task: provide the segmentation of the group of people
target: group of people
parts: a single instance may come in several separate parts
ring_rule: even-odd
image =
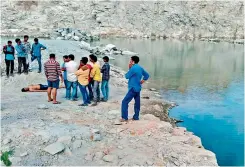
[[[45,74],[47,78],[48,82],[48,101],[51,102],[52,100],[55,105],[61,103],[56,100],[57,90],[59,87],[59,77],[63,83],[64,82],[66,89],[66,98],[77,101],[77,87],[79,87],[83,98],[83,103],[78,106],[87,106],[91,103],[92,99],[95,102],[91,105],[95,107],[99,101],[107,102],[109,95],[109,88],[110,70],[109,59],[107,56],[103,57],[104,64],[101,69],[97,62],[97,58],[94,54],[89,55],[89,57],[91,64],[88,64],[88,57],[82,57],[79,67],[74,60],[76,58],[72,54],[68,56],[66,54],[63,58],[64,62],[61,69],[59,63],[55,59],[55,55],[50,53],[50,59],[44,64]],[[126,79],[128,79],[128,92],[122,101],[121,112],[121,122],[128,122],[128,105],[133,98],[135,99],[134,109],[135,113],[132,120],[139,120],[140,104],[140,93],[143,83],[149,78],[149,74],[138,64],[139,60],[139,56],[132,56],[129,65],[129,71],[125,75]],[[100,82],[101,84],[101,89],[103,96],[100,100]],[[63,71],[63,76],[61,72],[61,71]],[[72,87],[72,93],[70,92]],[[52,97],[50,96],[52,91]]]
[[[22,89],[22,92],[38,92],[47,91],[48,97],[48,102],[52,102],[54,104],[61,104],[57,99],[57,89],[60,88],[60,81],[64,83],[66,91],[65,98],[69,100],[77,101],[77,88],[80,89],[83,101],[84,102],[78,106],[88,106],[93,101],[92,106],[96,106],[99,102],[106,102],[109,97],[109,90],[110,70],[109,59],[106,55],[103,58],[104,63],[101,69],[97,59],[97,58],[94,54],[90,54],[89,57],[82,57],[79,65],[75,61],[75,56],[71,54],[63,56],[63,61],[62,66],[57,62],[55,54],[50,54],[48,61],[44,63],[44,69],[47,80],[47,85],[40,84],[36,85],[32,85]],[[10,75],[13,75],[15,50],[17,51],[18,61],[18,73],[21,74],[22,64],[24,68],[22,72],[27,73],[31,70],[31,62],[37,59],[39,64],[39,74],[41,71],[41,50],[47,48],[39,43],[37,38],[35,38],[32,47],[28,41],[28,36],[24,36],[24,44],[22,44],[20,39],[16,39],[17,46],[13,47],[11,41],[8,41],[8,45],[4,46],[5,59],[6,65],[6,73],[9,77],[9,67],[11,66]],[[143,83],[149,78],[149,74],[139,65],[139,56],[132,56],[129,63],[129,71],[125,75],[126,79],[128,79],[128,91],[121,104],[121,122],[128,122],[128,105],[133,98],[135,99],[134,109],[135,113],[132,120],[139,120],[140,104],[140,94]],[[102,93],[103,98],[100,98],[100,89]]]
[[[32,69],[32,63],[36,58],[37,60],[39,65],[39,69],[38,73],[41,73],[42,66],[41,59],[41,50],[43,50],[47,48],[39,42],[38,38],[36,38],[35,37],[34,42],[31,46],[30,42],[28,42],[29,38],[28,35],[25,35],[24,37],[23,44],[22,42],[19,38],[15,39],[16,44],[17,45],[13,46],[12,41],[8,41],[7,45],[3,46],[3,51],[5,55],[6,71],[6,77],[13,76],[14,67],[15,53],[16,53],[18,61],[18,72],[16,73],[20,74],[23,73],[28,74],[29,70],[31,73]]]
[[[97,61],[97,57],[93,54],[89,55],[90,63],[88,63],[88,58],[83,56],[78,65],[75,61],[75,56],[72,54],[63,56],[64,61],[61,67],[59,63],[55,59],[55,54],[50,54],[49,60],[44,64],[45,74],[47,78],[48,84],[48,90],[47,88],[48,96],[48,102],[53,101],[54,104],[58,104],[61,103],[56,100],[57,89],[59,88],[59,84],[60,80],[64,83],[66,89],[66,93],[65,98],[68,100],[77,101],[78,96],[77,95],[77,88],[79,88],[81,92],[83,99],[83,103],[78,106],[88,106],[94,100],[92,106],[96,106],[98,102],[102,101],[103,102],[107,102],[109,95],[109,86],[110,70],[109,59],[107,56],[103,57],[104,64],[101,69]],[[103,97],[104,98],[100,98],[100,88],[102,93]],[[51,97],[51,92],[52,94],[53,97]],[[101,87],[99,86],[101,82]]]

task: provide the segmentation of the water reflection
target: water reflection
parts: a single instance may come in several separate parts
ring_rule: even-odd
[[[191,86],[205,87],[211,91],[216,91],[223,88],[227,88],[230,82],[234,79],[243,77],[244,66],[243,45],[234,45],[226,43],[218,43],[220,44],[201,42],[192,42],[170,41],[159,40],[157,41],[142,40],[110,39],[100,41],[105,44],[112,43],[119,47],[128,49],[135,52],[138,52],[141,59],[140,63],[150,72],[152,81],[149,86],[153,86],[159,88],[172,89],[176,89],[183,93]],[[129,57],[125,56],[116,56],[117,60],[113,64],[121,67],[127,71]]]

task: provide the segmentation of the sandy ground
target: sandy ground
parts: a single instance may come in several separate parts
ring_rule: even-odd
[[[124,72],[112,66],[110,86],[110,100],[106,103],[100,103],[95,107],[80,107],[77,105],[81,103],[81,95],[78,90],[79,101],[75,102],[65,100],[65,90],[61,88],[58,92],[58,100],[63,103],[57,106],[47,102],[47,97],[46,93],[22,93],[21,88],[30,84],[45,84],[46,80],[44,74],[38,74],[36,69],[27,75],[16,75],[6,80],[4,73],[1,79],[1,151],[14,150],[14,154],[11,158],[13,165],[36,166],[50,165],[67,166],[97,165],[144,166],[160,165],[173,166],[197,166],[201,165],[210,166],[217,166],[217,162],[215,156],[212,152],[206,150],[202,147],[201,140],[190,132],[187,132],[185,128],[174,127],[168,122],[169,118],[162,118],[163,122],[149,112],[156,113],[167,112],[166,103],[156,96],[157,93],[146,90],[142,90],[142,113],[149,113],[145,115],[141,114],[141,120],[127,124],[119,125],[114,125],[120,117],[121,101],[126,93],[127,89],[126,81],[123,77]],[[76,42],[60,41],[54,41],[50,40],[45,42],[49,50],[43,52],[43,60],[47,60],[47,55],[52,52],[56,53],[60,62],[63,54],[73,53],[78,57],[86,56],[88,53],[79,49]],[[130,105],[130,118],[133,113],[133,102]],[[48,147],[53,144],[56,144],[52,148]],[[55,152],[53,156],[51,152]]]

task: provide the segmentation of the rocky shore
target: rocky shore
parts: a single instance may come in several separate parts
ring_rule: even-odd
[[[13,150],[14,152],[10,159],[14,165],[33,166],[49,166],[54,165],[61,166],[84,166],[97,166],[101,165],[106,166],[116,165],[121,166],[217,166],[217,162],[215,154],[203,148],[200,138],[189,132],[184,127],[175,127],[175,120],[168,117],[168,112],[169,108],[174,107],[174,103],[167,102],[159,98],[159,93],[154,89],[143,89],[141,97],[142,103],[140,121],[131,122],[127,124],[121,124],[117,121],[120,117],[120,107],[121,101],[127,91],[127,82],[124,78],[124,72],[116,67],[112,66],[110,85],[110,100],[106,103],[101,103],[95,107],[79,107],[81,96],[78,102],[67,101],[63,97],[65,93],[65,89],[60,89],[58,93],[58,98],[62,103],[59,105],[54,105],[47,102],[46,93],[21,93],[21,88],[30,84],[46,83],[45,75],[33,72],[27,75],[17,75],[6,80],[4,73],[2,74],[1,79],[2,96],[1,101],[1,151]],[[49,53],[65,54],[74,52],[82,56],[89,55],[88,51],[80,48],[79,43],[75,41],[47,40],[45,42],[50,51],[43,53],[43,61],[47,59]],[[129,116],[131,117],[133,113],[133,103],[129,104]],[[56,58],[61,62],[63,57]],[[5,66],[1,63],[3,70]]]

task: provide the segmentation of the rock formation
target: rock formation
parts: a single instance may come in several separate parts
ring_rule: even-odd
[[[60,28],[69,27],[82,29],[86,32],[91,32],[92,35],[111,36],[143,37],[152,39],[159,38],[199,39],[204,38],[221,39],[225,38],[236,39],[244,39],[244,3],[241,1],[159,1],[152,2],[148,1],[96,1],[91,1],[2,1],[1,5],[2,19],[1,26],[2,34],[26,34],[42,36],[49,36],[55,29]],[[79,36],[74,39],[78,40]]]

